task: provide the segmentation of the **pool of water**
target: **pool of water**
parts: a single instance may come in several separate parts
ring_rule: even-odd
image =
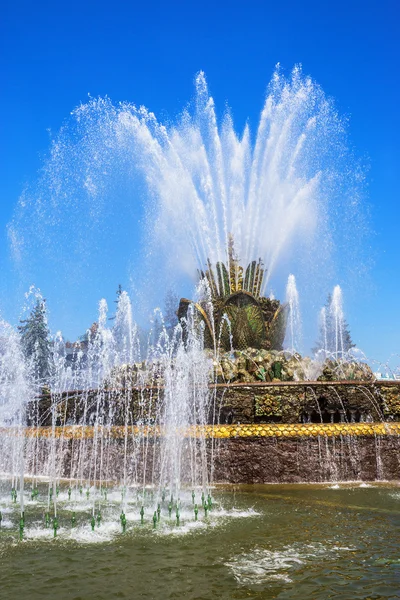
[[[113,598],[166,600],[170,599],[209,600],[214,598],[229,599],[367,599],[372,600],[400,598],[400,486],[395,484],[354,484],[343,485],[287,485],[233,486],[214,490],[215,504],[206,519],[202,510],[196,523],[189,504],[182,511],[179,526],[163,512],[160,522],[154,530],[150,513],[142,526],[137,510],[127,508],[127,531],[122,533],[117,514],[105,512],[102,523],[92,532],[83,500],[75,528],[69,525],[71,505],[64,490],[60,495],[60,527],[56,540],[52,536],[52,531],[44,527],[34,502],[26,505],[26,525],[23,541],[18,540],[17,513],[3,497],[0,501],[3,518],[0,534],[0,600],[55,598],[59,600],[107,600]]]

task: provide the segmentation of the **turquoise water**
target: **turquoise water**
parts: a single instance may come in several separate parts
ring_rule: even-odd
[[[44,528],[40,507],[31,502],[26,505],[26,524],[23,541],[18,540],[17,511],[12,511],[6,496],[0,497],[3,520],[0,536],[0,600],[55,598],[59,600],[107,600],[111,598],[182,599],[327,599],[331,598],[380,600],[400,598],[400,486],[394,484],[340,485],[333,486],[291,485],[236,486],[214,489],[215,504],[206,520],[203,510],[199,512],[199,520],[194,522],[190,500],[182,509],[179,527],[163,508],[160,522],[154,530],[149,509],[142,526],[135,505],[127,508],[127,532],[122,534],[117,507],[111,495],[103,509],[103,523],[92,532],[89,521],[90,506],[82,499],[77,511],[77,527],[70,527],[71,503],[64,492],[60,492],[59,529],[57,538],[53,539],[51,529]]]

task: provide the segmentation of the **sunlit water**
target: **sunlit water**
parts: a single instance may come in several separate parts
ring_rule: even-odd
[[[326,283],[337,272],[349,286],[367,263],[360,258],[360,243],[366,232],[363,204],[363,173],[349,149],[346,119],[339,115],[331,98],[297,66],[288,77],[277,67],[269,85],[256,127],[238,128],[229,109],[221,114],[209,90],[205,75],[202,71],[196,76],[194,98],[177,118],[164,119],[148,108],[129,102],[114,103],[108,97],[92,99],[76,108],[54,139],[38,180],[22,194],[8,231],[14,257],[34,278],[46,268],[60,269],[64,278],[50,294],[58,302],[74,297],[77,277],[80,281],[79,299],[107,276],[112,278],[130,260],[134,268],[129,274],[136,294],[154,300],[167,285],[193,281],[198,269],[206,269],[207,262],[230,261],[227,252],[230,236],[234,238],[236,254],[245,268],[251,261],[261,259],[266,269],[262,293],[281,288],[291,271],[300,276],[304,287],[320,294],[316,281]],[[145,225],[139,233],[138,220]]]
[[[53,539],[52,531],[45,528],[33,505],[27,506],[25,540],[18,541],[16,514],[9,510],[4,514],[0,536],[1,568],[1,599],[54,597],[62,600],[128,598],[166,599],[171,598],[200,599],[207,598],[236,599],[261,598],[366,599],[399,598],[400,580],[400,490],[398,486],[387,484],[365,486],[357,483],[351,485],[321,486],[244,486],[213,490],[215,505],[206,519],[201,513],[195,523],[189,504],[183,512],[179,526],[164,513],[154,530],[149,514],[141,526],[139,515],[127,512],[128,522],[126,533],[122,534],[117,514],[91,531],[87,513],[83,509],[73,530],[70,525],[71,506],[64,492],[60,492],[60,527],[57,539]],[[110,518],[114,500],[110,498]],[[1,498],[2,507],[9,500]]]

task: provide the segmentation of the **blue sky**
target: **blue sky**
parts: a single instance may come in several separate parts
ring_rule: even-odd
[[[255,128],[270,77],[278,61],[288,71],[297,63],[302,63],[304,72],[311,75],[335,101],[339,111],[350,116],[350,139],[357,155],[368,162],[368,196],[373,232],[368,241],[368,253],[374,261],[368,281],[346,296],[346,313],[355,342],[370,356],[383,360],[400,351],[399,335],[400,327],[398,262],[400,246],[398,227],[400,212],[398,199],[399,147],[398,72],[399,58],[399,10],[395,1],[281,2],[222,2],[121,2],[110,5],[104,2],[4,2],[0,27],[1,116],[0,239],[0,309],[2,316],[13,323],[17,322],[29,280],[14,269],[9,250],[6,229],[24,185],[35,180],[49,146],[49,130],[56,133],[75,106],[87,100],[88,93],[145,105],[159,115],[171,118],[182,110],[193,95],[193,78],[200,69],[204,70],[217,105],[222,108],[228,102],[239,130],[247,121]],[[61,328],[73,338],[96,318],[96,303],[102,295],[112,302],[118,282],[126,286],[129,276],[121,247],[115,250],[112,263],[104,267],[104,275],[87,291],[67,290],[68,298],[59,303],[61,293],[48,296],[53,328]],[[39,272],[28,275],[43,292],[53,289],[60,273]]]

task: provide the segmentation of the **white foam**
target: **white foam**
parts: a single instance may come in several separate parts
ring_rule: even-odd
[[[35,540],[39,539],[41,540],[45,539],[52,540],[54,537],[54,533],[51,527],[47,528],[40,526],[26,526],[24,532],[24,539],[29,540]],[[58,531],[58,535],[60,535],[62,530],[60,528]]]
[[[121,526],[117,523],[107,522],[92,530],[90,526],[82,526],[74,528],[70,530],[68,538],[75,541],[88,544],[103,543],[111,540],[121,532]]]
[[[12,521],[8,519],[4,519],[4,516],[1,525],[1,529],[10,529],[14,526],[13,525]]]
[[[237,582],[241,585],[260,585],[279,580],[285,583],[292,583],[290,573],[300,568],[307,563],[323,556],[329,558],[335,556],[337,552],[348,551],[354,551],[353,548],[335,546],[327,547],[320,544],[304,545],[294,544],[277,550],[262,548],[256,548],[250,552],[237,555],[225,564],[232,572]]]

